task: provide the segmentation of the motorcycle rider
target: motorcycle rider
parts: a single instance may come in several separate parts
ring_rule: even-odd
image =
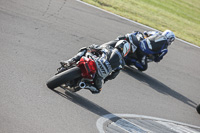
[[[159,31],[154,31],[144,32],[144,37],[141,32],[137,32],[139,31],[133,33],[127,34],[123,37],[120,37],[119,40],[124,39],[128,41],[133,46],[133,44],[137,46],[136,55],[137,53],[137,60],[133,58],[133,53],[131,52],[125,57],[125,61],[127,65],[134,65],[139,69],[137,70],[143,71],[147,70],[148,67],[147,62],[147,58],[148,54],[149,56],[151,55],[154,62],[158,62],[163,59],[163,56],[167,54],[168,50],[168,46],[172,44],[172,43],[175,39],[175,36],[173,32],[169,30],[165,30],[163,33],[157,32]],[[141,35],[136,37],[137,33]],[[133,47],[131,48],[133,49]]]
[[[101,47],[97,45],[92,45],[88,48],[85,47],[79,50],[78,54],[73,57],[70,59],[69,60],[60,62],[62,66],[70,66],[74,64],[80,60],[80,58],[86,54],[88,50],[91,50],[91,52],[95,52],[101,54],[98,56],[94,56],[93,58],[95,62],[97,67],[97,71],[94,78],[94,84],[87,84],[86,88],[84,89],[89,89],[93,94],[98,93],[101,91],[102,87],[102,80],[104,80],[104,83],[109,80],[110,80],[114,79],[119,73],[121,68],[122,69],[123,68],[125,64],[124,57],[129,53],[130,49],[130,43],[125,40],[120,40],[122,41],[118,41],[114,49],[112,47],[112,49],[108,47]]]

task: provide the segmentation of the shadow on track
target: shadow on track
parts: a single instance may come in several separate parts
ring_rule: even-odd
[[[104,123],[99,122],[101,123],[100,124],[103,124],[107,122],[107,121],[111,121],[115,123],[117,126],[118,124],[120,128],[121,127],[120,123],[117,123],[115,122],[121,119],[123,120],[123,117],[118,116],[114,114],[113,114],[105,109],[96,104],[89,100],[79,95],[79,94],[67,91],[64,93],[57,90],[51,90],[53,91],[59,95],[82,107],[95,114],[101,116],[99,117],[105,118],[105,119]],[[128,121],[125,121],[127,125],[132,125],[132,123]],[[104,125],[100,125],[102,126]]]
[[[67,91],[64,93],[60,91],[56,90],[51,90],[53,91],[61,96],[82,107],[100,116],[106,115],[107,114],[111,114],[111,113],[98,105],[83,97],[76,93],[71,92]]]
[[[111,120],[113,122],[115,122],[120,119],[123,119],[120,117],[115,115],[103,108],[89,100],[79,95],[79,94],[68,91],[65,92],[65,93],[58,90],[51,90],[53,91],[59,95],[82,107],[95,114],[101,116],[99,117],[103,117],[107,119],[109,118],[105,117],[109,114],[110,115],[112,115],[112,119],[108,119]]]
[[[191,100],[177,92],[167,86],[161,82],[154,78],[133,68],[131,67],[124,67],[126,68],[122,71],[129,75],[133,77],[138,80],[147,84],[152,88],[160,93],[167,95],[169,95],[175,98],[184,103],[185,103],[194,108],[196,108],[196,106],[197,104]]]

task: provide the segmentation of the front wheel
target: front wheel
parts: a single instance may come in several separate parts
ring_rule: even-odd
[[[196,108],[197,111],[200,115],[200,103]]]
[[[48,88],[53,89],[59,86],[60,86],[68,81],[74,80],[75,79],[81,77],[81,71],[79,67],[74,67],[70,69],[69,69],[54,76],[48,80],[46,84]]]

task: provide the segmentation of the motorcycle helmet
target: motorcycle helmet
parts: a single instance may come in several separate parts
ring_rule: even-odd
[[[172,31],[168,30],[166,30],[161,34],[167,38],[169,46],[175,39],[175,35]]]
[[[116,43],[115,48],[117,48],[121,53],[124,58],[130,51],[130,43],[127,41],[125,40],[121,40]]]

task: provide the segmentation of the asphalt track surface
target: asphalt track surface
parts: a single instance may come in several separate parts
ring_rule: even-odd
[[[0,78],[0,133],[70,133],[91,133],[98,132],[96,125],[96,121],[102,116],[108,114],[133,114],[149,116],[181,122],[193,125],[200,126],[200,118],[195,109],[196,105],[200,102],[200,61],[200,49],[181,42],[177,41],[169,48],[169,52],[160,63],[151,63],[148,70],[142,73],[134,69],[127,68],[121,72],[117,78],[104,84],[102,92],[95,96],[85,89],[73,94],[60,95],[48,89],[45,84],[47,80],[55,73],[60,61],[72,57],[80,48],[94,43],[101,44],[114,39],[118,36],[136,30],[143,31],[149,29],[86,5],[74,0],[16,0],[0,0]]]

